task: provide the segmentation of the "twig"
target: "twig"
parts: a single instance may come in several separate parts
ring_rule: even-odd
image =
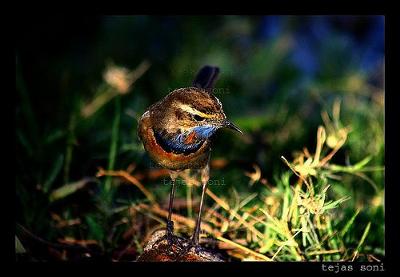
[[[129,174],[125,171],[121,170],[117,171],[109,170],[105,170],[101,168],[99,168],[99,170],[97,174],[96,173],[96,177],[109,176],[113,176],[120,177],[124,178],[140,189],[150,201],[151,203],[155,203],[156,202],[154,196],[139,182],[136,178]]]
[[[256,252],[244,246],[230,240],[222,237],[223,236],[218,236],[217,239],[233,246],[243,251],[259,258],[266,261],[272,261],[272,259],[262,254]]]

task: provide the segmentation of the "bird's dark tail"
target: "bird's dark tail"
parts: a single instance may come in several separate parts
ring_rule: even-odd
[[[219,74],[219,68],[214,66],[207,66],[209,65],[202,67],[198,73],[197,74],[193,82],[193,86],[207,90],[207,91],[212,92],[212,90],[217,79]]]

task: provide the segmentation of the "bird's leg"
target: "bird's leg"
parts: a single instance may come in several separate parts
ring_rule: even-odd
[[[153,244],[156,245],[161,241],[165,240],[166,239],[169,245],[173,245],[176,240],[173,234],[174,230],[174,224],[172,220],[172,211],[176,188],[176,182],[175,184],[176,178],[177,178],[179,173],[175,171],[169,171],[170,175],[172,187],[171,187],[169,203],[168,213],[166,227],[166,234],[159,239]]]
[[[167,236],[168,238],[172,238],[173,234],[174,226],[172,219],[172,212],[174,199],[175,195],[176,188],[175,179],[176,181],[176,176],[172,177],[172,173],[171,175],[171,177],[172,185],[170,195],[169,204],[166,230],[167,232]]]
[[[192,238],[192,243],[195,247],[199,245],[199,239],[201,228],[201,220],[203,205],[204,200],[205,196],[205,193],[207,189],[209,177],[209,167],[207,166],[206,168],[202,170],[201,174],[202,188],[202,193],[200,202],[199,211],[196,221],[195,229]]]
[[[196,221],[195,229],[189,244],[181,253],[178,257],[178,259],[180,258],[187,253],[190,249],[194,247],[194,249],[197,253],[199,244],[199,238],[201,230],[201,218],[204,200],[206,191],[208,186],[209,176],[209,164],[207,164],[207,166],[201,170],[201,174],[202,192],[199,209],[199,212]]]

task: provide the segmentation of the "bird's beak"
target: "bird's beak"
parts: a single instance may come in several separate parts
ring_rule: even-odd
[[[240,133],[240,134],[244,134],[243,133],[236,125],[231,122],[227,120],[224,123],[224,127],[234,130]]]

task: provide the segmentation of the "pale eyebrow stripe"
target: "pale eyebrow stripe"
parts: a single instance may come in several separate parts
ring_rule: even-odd
[[[214,116],[212,115],[206,114],[199,111],[195,109],[189,105],[181,103],[179,103],[175,105],[177,106],[175,107],[179,108],[184,111],[188,112],[192,114],[198,115],[205,118],[211,118]]]

